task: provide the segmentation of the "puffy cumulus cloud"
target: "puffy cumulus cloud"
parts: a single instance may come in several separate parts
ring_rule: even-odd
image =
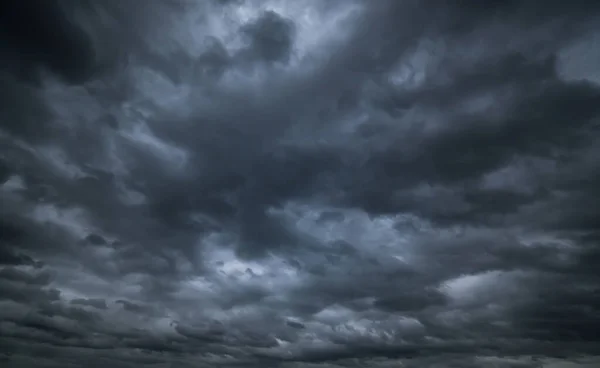
[[[0,6],[0,270],[0,342],[2,367],[279,367],[283,368],[406,367],[576,367],[597,364],[600,321],[600,200],[600,97],[598,49],[600,22],[597,1],[361,1],[247,1],[135,0],[6,0]]]

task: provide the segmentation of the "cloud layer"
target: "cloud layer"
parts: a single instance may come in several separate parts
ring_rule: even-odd
[[[421,0],[179,1],[93,0],[9,1],[0,6],[0,267],[0,357],[6,367],[308,367],[557,367],[590,362],[599,355],[600,303],[600,83],[599,4],[594,0],[497,2]]]

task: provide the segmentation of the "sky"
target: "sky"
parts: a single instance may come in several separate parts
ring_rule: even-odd
[[[8,368],[206,368],[210,367],[323,368],[575,368],[600,366],[600,57],[600,2],[589,0],[503,1],[445,0],[3,0],[0,9],[0,366]]]

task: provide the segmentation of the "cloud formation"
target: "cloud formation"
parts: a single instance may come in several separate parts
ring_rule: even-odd
[[[283,368],[410,367],[537,367],[584,366],[600,356],[597,332],[600,327],[600,160],[599,4],[595,0],[495,2],[422,0],[248,1],[147,0],[142,8],[137,0],[9,0],[0,5],[0,247],[0,359],[3,367],[151,367],[279,367]]]

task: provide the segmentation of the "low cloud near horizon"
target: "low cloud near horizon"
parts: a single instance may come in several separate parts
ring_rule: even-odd
[[[300,0],[5,0],[0,6],[0,366],[9,368],[264,367],[294,368],[489,367],[591,367],[600,360],[600,2],[592,1]]]

